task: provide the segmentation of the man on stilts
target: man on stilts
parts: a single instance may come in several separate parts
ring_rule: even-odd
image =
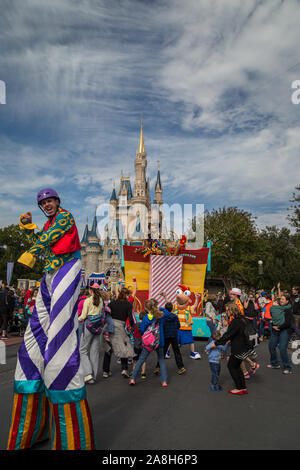
[[[60,198],[54,189],[46,188],[37,194],[37,203],[49,220],[38,234],[33,231],[38,227],[32,223],[30,212],[20,216],[19,226],[24,230],[27,237],[32,244],[31,248],[17,260],[30,268],[34,266],[37,256],[44,253],[46,263],[34,309],[24,336],[24,340],[19,350],[14,383],[14,399],[12,419],[7,448],[9,450],[26,449],[37,443],[50,437],[52,450],[88,450],[95,449],[95,442],[92,421],[86,397],[86,390],[83,378],[79,373],[80,359],[79,349],[77,305],[79,296],[81,276],[81,248],[75,222],[71,214],[60,207]]]

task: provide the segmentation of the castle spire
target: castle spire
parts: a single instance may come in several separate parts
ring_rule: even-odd
[[[143,118],[141,118],[141,124],[140,137],[138,151],[139,154],[144,153],[145,153],[144,141],[143,134]]]
[[[160,174],[160,162],[161,161],[157,160],[158,165],[157,178],[156,182],[155,189],[157,189],[161,190],[162,188]]]

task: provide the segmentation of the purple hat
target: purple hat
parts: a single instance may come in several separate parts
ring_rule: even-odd
[[[41,202],[41,201],[48,198],[57,198],[60,202],[60,199],[56,191],[50,188],[46,188],[39,191],[39,193],[37,195],[37,202],[39,206]]]

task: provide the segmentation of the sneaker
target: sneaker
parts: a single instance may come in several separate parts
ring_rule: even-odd
[[[87,375],[89,376],[86,376],[84,380],[86,384],[94,384],[95,382],[94,377],[93,379],[92,375]]]
[[[128,365],[132,365],[133,361],[132,357],[131,359],[130,357],[128,360]]]
[[[162,384],[162,387],[167,387],[168,386],[167,382],[162,382],[161,386]]]
[[[190,354],[190,358],[193,359],[201,359],[201,356],[199,352],[191,352]]]
[[[246,379],[250,379],[250,375],[247,371],[245,374],[244,372],[244,378]]]
[[[141,378],[144,379],[146,379],[147,378],[146,374],[141,374]]]
[[[280,369],[280,365],[274,366],[269,364],[268,366],[267,364],[267,368],[272,369]]]
[[[290,370],[285,370],[284,369],[283,374],[288,375],[292,374],[292,371]]]
[[[183,367],[180,369],[179,369],[177,373],[180,375],[185,373],[186,371],[187,370]]]
[[[119,357],[117,360],[117,364],[121,364],[121,359]]]
[[[171,355],[169,349],[166,353],[165,357],[166,359],[170,359]]]
[[[154,374],[157,375],[160,373],[160,368],[158,367],[154,369]]]
[[[129,378],[129,375],[127,370],[122,370],[121,375],[125,378]]]
[[[111,376],[113,374],[110,372],[106,373],[108,372],[103,372],[103,376],[102,374],[103,378],[107,378]]]
[[[130,385],[136,385],[136,383],[134,379],[130,379],[129,384]]]
[[[222,387],[218,385],[216,386],[210,385],[210,389],[211,391],[215,391],[219,392],[217,391],[222,391]]]
[[[251,375],[255,374],[255,372],[259,369],[260,365],[256,363],[255,362],[254,367],[251,367],[250,374]]]

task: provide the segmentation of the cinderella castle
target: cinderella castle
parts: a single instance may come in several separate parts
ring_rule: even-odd
[[[101,275],[122,277],[121,263],[122,243],[141,244],[143,239],[147,237],[149,232],[154,233],[161,233],[162,221],[162,214],[161,209],[163,204],[161,179],[159,165],[155,186],[154,200],[151,202],[149,178],[146,174],[147,164],[143,133],[143,120],[141,123],[140,138],[135,160],[135,179],[132,191],[130,176],[125,176],[121,173],[119,189],[113,187],[109,203],[109,217],[110,223],[106,225],[103,238],[101,240],[97,227],[97,209],[95,213],[91,229],[90,230],[87,221],[81,242],[82,248],[82,262],[85,281],[91,277],[97,278]],[[146,234],[144,228],[141,236],[137,236],[141,231],[143,208],[147,211]],[[134,233],[129,234],[128,226],[135,227]]]

